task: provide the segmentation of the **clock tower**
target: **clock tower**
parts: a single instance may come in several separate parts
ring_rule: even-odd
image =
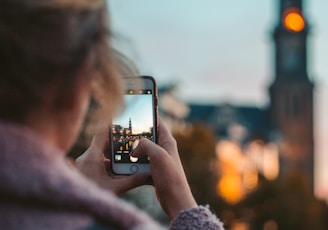
[[[307,176],[310,188],[313,189],[313,180],[314,172],[313,168],[314,160],[313,108],[313,84],[309,78],[307,71],[307,41],[309,30],[308,24],[304,14],[302,0],[280,0],[279,9],[279,18],[273,33],[275,51],[274,62],[274,80],[269,89],[270,97],[270,111],[271,121],[274,132],[278,137],[280,149],[281,169],[281,175],[294,171],[298,171]]]

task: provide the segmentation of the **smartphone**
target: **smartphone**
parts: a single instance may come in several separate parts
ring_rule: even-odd
[[[146,156],[138,158],[131,157],[129,154],[138,144],[141,139],[146,138],[156,143],[157,143],[157,115],[158,111],[157,98],[157,87],[154,78],[149,76],[142,76],[138,77],[124,77],[124,98],[125,106],[123,111],[118,116],[113,119],[110,134],[110,140],[111,158],[112,170],[114,174],[127,175],[138,173],[149,173],[150,171],[149,158]]]

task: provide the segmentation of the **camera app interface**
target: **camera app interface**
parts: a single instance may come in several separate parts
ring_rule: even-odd
[[[152,103],[153,99],[152,92],[151,90],[128,90],[124,96],[125,105],[125,109],[118,117],[114,119],[112,129],[112,133],[114,160],[117,163],[150,163],[146,156],[145,157],[137,158],[130,157],[129,154],[134,148],[136,148],[139,142],[142,138],[146,138],[154,142],[153,111]]]

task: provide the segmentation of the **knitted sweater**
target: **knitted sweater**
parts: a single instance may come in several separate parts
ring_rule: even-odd
[[[0,122],[0,229],[23,229],[32,230],[45,229],[49,230],[54,229],[66,230],[83,229],[109,229],[154,230],[163,228],[142,211],[115,196],[112,192],[103,190],[76,170],[67,164],[64,153],[50,144],[43,138],[27,128],[17,125]],[[223,229],[222,224],[206,207],[199,206],[182,212],[171,224],[170,229]]]

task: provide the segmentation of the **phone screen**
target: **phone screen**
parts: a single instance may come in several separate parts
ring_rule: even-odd
[[[134,158],[129,156],[130,152],[137,146],[139,142],[142,138],[147,138],[155,143],[154,117],[153,96],[153,89],[138,90],[134,90],[130,89],[126,91],[124,97],[125,104],[125,108],[122,114],[118,117],[113,120],[112,131],[112,140],[114,159],[114,163],[149,163],[148,157]]]
[[[150,172],[150,163],[147,156],[136,158],[130,156],[131,151],[138,146],[139,141],[145,138],[156,143],[157,141],[157,90],[154,78],[147,76],[143,76],[139,77],[124,77],[124,84],[125,90],[123,95],[125,104],[124,110],[118,116],[113,119],[110,136],[112,172],[116,174],[123,174],[146,173]]]

